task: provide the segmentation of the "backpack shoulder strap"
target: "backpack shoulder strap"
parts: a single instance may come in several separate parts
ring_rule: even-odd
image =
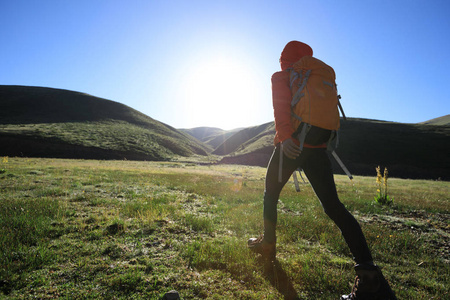
[[[304,75],[302,72],[298,72],[292,69],[290,74],[290,88],[292,89],[294,82],[298,79],[299,79],[298,84],[298,88],[296,92],[293,96],[291,103],[291,107],[294,107],[300,100],[304,95],[304,89],[307,83],[309,77],[311,73],[311,70],[307,70]]]

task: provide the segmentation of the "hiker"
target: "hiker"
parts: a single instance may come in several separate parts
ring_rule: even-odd
[[[327,143],[333,131],[314,126],[310,126],[301,144],[297,135],[299,131],[294,125],[295,121],[292,117],[291,103],[293,96],[291,89],[290,74],[294,64],[304,57],[313,57],[313,49],[308,45],[298,41],[291,41],[285,47],[280,56],[281,71],[274,73],[272,77],[272,95],[276,132],[274,140],[275,148],[267,168],[265,184],[263,216],[264,226],[264,234],[258,238],[252,238],[248,240],[248,248],[270,260],[275,260],[276,248],[277,203],[282,189],[294,171],[300,168],[304,171],[325,212],[335,223],[339,228],[356,261],[355,270],[357,275],[351,295],[345,295],[340,299],[396,299],[387,282],[384,278],[378,266],[374,264],[372,256],[360,226],[354,217],[339,200],[336,189],[330,160],[327,154]],[[339,122],[339,114],[337,110],[337,122]],[[302,127],[307,125],[300,123]]]

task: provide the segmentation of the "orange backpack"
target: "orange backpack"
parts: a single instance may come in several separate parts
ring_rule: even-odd
[[[300,143],[300,149],[302,149],[306,136],[312,127],[316,127],[331,131],[332,133],[327,144],[328,149],[350,179],[354,178],[353,177],[338,156],[334,150],[338,144],[338,130],[340,126],[340,121],[339,108],[345,121],[346,118],[339,101],[340,97],[337,92],[337,86],[335,82],[336,77],[333,68],[329,66],[320,60],[311,56],[304,56],[289,69],[290,73],[290,86],[292,94],[291,111],[291,122]]]
[[[290,70],[290,85],[293,97],[291,104],[292,114],[291,121],[296,131],[301,122],[321,128],[334,131],[338,130],[340,125],[338,108],[339,100],[335,80],[336,77],[333,68],[329,66],[320,60],[311,56],[304,56],[292,66]]]

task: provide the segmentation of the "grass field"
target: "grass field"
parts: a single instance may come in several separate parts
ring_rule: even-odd
[[[107,299],[159,299],[169,290],[177,290],[184,299],[339,299],[340,294],[349,293],[354,277],[351,255],[336,226],[327,218],[308,184],[302,184],[300,193],[295,192],[293,184],[287,184],[280,198],[277,261],[269,264],[247,250],[246,240],[262,233],[262,198],[265,168],[230,165],[199,166],[195,163],[169,162],[104,161],[12,158],[0,158],[0,299],[58,298]],[[395,198],[392,206],[380,206],[373,201],[377,191],[375,169],[373,177],[356,177],[352,182],[343,176],[335,176],[340,199],[360,222],[376,261],[383,269],[399,299],[450,299],[450,182],[389,178],[389,195]]]

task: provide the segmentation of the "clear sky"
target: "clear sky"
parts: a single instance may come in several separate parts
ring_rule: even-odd
[[[347,116],[411,123],[415,123],[450,114],[450,0],[416,0],[318,1],[291,0],[251,1],[241,0],[213,1],[149,0],[145,1],[83,0],[70,1],[56,0],[0,0],[0,85],[21,85],[40,86],[73,90],[120,102],[140,111],[155,119],[177,128],[188,128],[204,126],[228,129],[257,125],[273,120],[270,80],[272,74],[280,69],[278,61],[281,51],[288,41],[297,40],[307,43],[313,48],[315,56],[332,66],[336,70],[338,87]]]

